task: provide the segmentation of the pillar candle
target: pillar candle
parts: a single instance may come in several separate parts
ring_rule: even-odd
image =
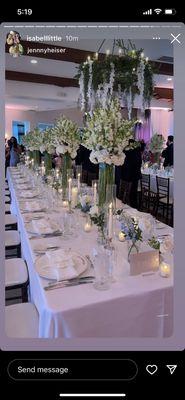
[[[80,173],[79,172],[77,177],[78,179],[78,192],[80,192]]]
[[[77,187],[73,187],[72,189],[72,193],[71,197],[72,207],[76,207],[76,206],[78,202],[78,189]]]
[[[110,203],[108,209],[108,235],[109,239],[112,239],[113,233],[113,207],[112,203]]]
[[[71,200],[71,194],[72,184],[72,180],[70,177],[68,180],[68,197],[69,203]]]
[[[97,184],[95,181],[93,189],[94,204],[95,205],[96,205],[97,199]]]

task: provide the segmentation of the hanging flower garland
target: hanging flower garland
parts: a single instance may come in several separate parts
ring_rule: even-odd
[[[136,95],[139,95],[140,108],[143,110],[149,106],[153,93],[153,71],[148,59],[144,57],[143,49],[137,50],[134,44],[129,41],[128,47],[125,47],[124,42],[121,40],[116,41],[116,46],[119,47],[119,54],[117,55],[107,53],[104,58],[102,56],[98,58],[97,53],[93,59],[88,58],[84,63],[80,64],[77,77],[79,80],[80,91],[81,109],[92,114],[93,109],[98,106],[105,108],[109,105],[113,95],[116,95],[123,100],[128,109],[129,119],[131,118],[132,109]]]

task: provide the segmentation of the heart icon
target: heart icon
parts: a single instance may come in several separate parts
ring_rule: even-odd
[[[156,373],[158,369],[157,365],[147,365],[146,367],[146,371],[151,375],[155,374]]]

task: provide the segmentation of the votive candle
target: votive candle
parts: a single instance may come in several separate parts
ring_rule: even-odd
[[[91,230],[91,223],[90,222],[86,222],[84,226],[84,231],[86,232],[90,232]]]
[[[171,266],[168,264],[164,262],[161,262],[160,267],[160,275],[163,277],[169,277],[171,273]]]
[[[119,239],[120,242],[124,242],[125,240],[125,236],[124,232],[120,231],[118,235]]]

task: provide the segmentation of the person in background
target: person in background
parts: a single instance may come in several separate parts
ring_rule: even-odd
[[[163,156],[161,157],[165,159],[164,160],[163,164],[164,168],[169,166],[173,166],[173,136],[171,135],[169,135],[168,138],[166,145],[167,145],[166,149],[164,149],[161,155]]]
[[[9,142],[10,150],[10,167],[16,167],[17,165],[20,161],[20,157],[21,149],[17,142],[17,139],[13,136],[12,136]]]
[[[141,177],[141,170],[142,160],[141,153],[141,149],[140,145],[136,146],[137,144],[135,140],[134,139],[130,139],[129,141],[129,145],[124,149],[125,159],[122,169],[121,179],[126,182],[130,182],[131,184],[131,188],[129,196],[129,202],[131,207],[136,208],[137,208],[137,195],[138,183]]]
[[[11,166],[10,165],[10,140],[8,140],[6,141],[5,150],[5,174],[6,172],[7,167]]]

